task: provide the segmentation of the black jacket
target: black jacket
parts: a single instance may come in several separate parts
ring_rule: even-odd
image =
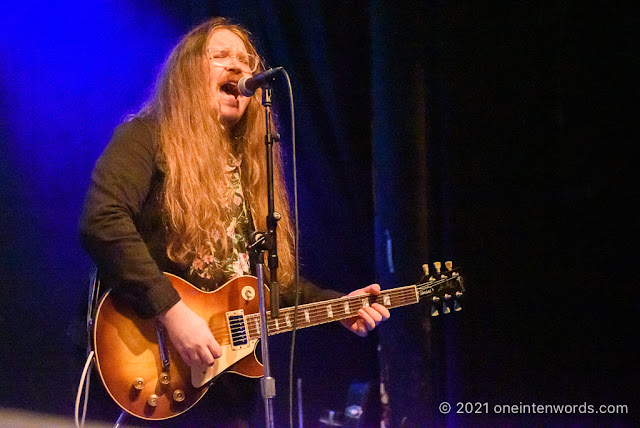
[[[163,221],[161,200],[165,166],[161,158],[154,123],[147,120],[135,118],[117,127],[110,142],[98,160],[93,171],[80,222],[80,235],[83,245],[92,258],[98,269],[102,283],[113,290],[120,297],[130,303],[138,315],[145,318],[152,317],[169,308],[179,301],[180,297],[163,272],[173,273],[199,286],[215,289],[217,285],[202,284],[203,279],[189,274],[187,268],[171,261],[166,254],[167,230]],[[339,297],[343,294],[330,290],[324,290],[301,278],[301,304]],[[295,293],[290,291],[282,294],[283,307],[293,305]]]

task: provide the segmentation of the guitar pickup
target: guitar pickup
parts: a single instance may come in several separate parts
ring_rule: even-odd
[[[240,350],[249,347],[250,345],[248,338],[246,321],[245,319],[243,310],[238,310],[234,311],[230,311],[226,313],[228,331],[231,339],[232,351]]]
[[[170,361],[167,347],[166,342],[165,330],[163,325],[158,322],[156,325],[156,330],[158,342],[159,351],[163,370],[166,371],[170,368]]]

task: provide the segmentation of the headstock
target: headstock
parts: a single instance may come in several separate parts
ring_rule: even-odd
[[[450,314],[452,305],[454,311],[461,311],[460,303],[465,291],[462,278],[458,271],[460,268],[453,268],[453,263],[450,261],[445,261],[445,270],[443,271],[441,262],[433,262],[435,272],[430,272],[429,265],[427,264],[422,265],[424,276],[420,283],[416,284],[420,300],[427,299],[431,301],[431,316],[438,316],[441,310],[443,314]]]

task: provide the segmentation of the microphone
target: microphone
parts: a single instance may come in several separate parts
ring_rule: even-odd
[[[238,82],[238,89],[241,95],[248,97],[252,96],[258,88],[262,88],[268,85],[270,81],[274,80],[276,72],[277,73],[284,69],[281,67],[275,67],[258,74],[251,77],[242,77]]]

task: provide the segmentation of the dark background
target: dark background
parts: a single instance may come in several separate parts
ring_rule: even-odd
[[[472,3],[395,1],[323,2],[246,1],[232,2],[81,2],[10,2],[0,7],[0,323],[1,406],[71,416],[84,356],[81,315],[92,264],[77,243],[77,223],[92,166],[118,123],[141,105],[167,52],[191,26],[213,15],[229,16],[251,30],[270,66],[283,65],[291,77],[295,101],[303,274],[319,283],[345,292],[378,280],[387,289],[419,280],[421,263],[452,259],[461,267],[467,289],[463,313],[432,320],[425,304],[397,310],[376,335],[361,340],[333,325],[298,332],[296,373],[303,379],[306,424],[314,426],[324,409],[343,410],[351,383],[369,382],[376,391],[379,366],[390,370],[391,426],[398,426],[406,415],[410,423],[426,425],[481,423],[638,423],[636,314],[638,298],[636,224],[637,180],[633,181],[638,65],[638,17],[629,4],[592,6],[568,1],[543,6],[535,2]],[[627,404],[628,415],[440,415],[437,404],[445,402],[485,402],[493,404]],[[286,423],[288,337],[274,339],[279,421]],[[114,404],[102,397],[96,376],[88,417],[112,422],[119,413]],[[292,164],[286,93],[280,82],[274,89],[288,167]],[[382,410],[369,402],[369,417]]]

